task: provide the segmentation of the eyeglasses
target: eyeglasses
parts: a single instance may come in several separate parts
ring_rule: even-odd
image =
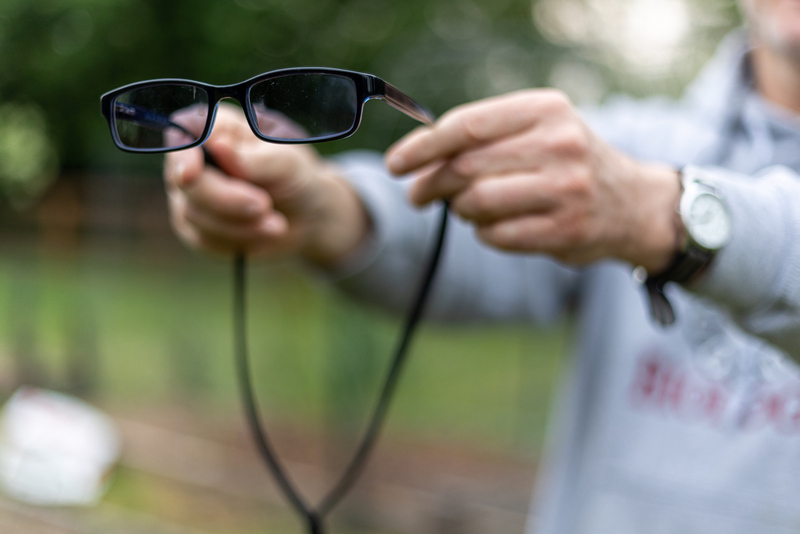
[[[123,150],[142,153],[168,152],[200,145],[206,141],[211,131],[218,103],[223,99],[234,98],[241,103],[251,129],[259,139],[276,143],[310,143],[344,138],[353,134],[360,124],[364,102],[373,99],[385,100],[388,104],[420,122],[431,124],[435,118],[430,112],[393,86],[376,76],[352,71],[326,68],[291,68],[268,72],[238,84],[218,86],[183,79],[163,79],[140,82],[124,86],[104,94],[101,98],[102,112],[109,124],[115,144]]]

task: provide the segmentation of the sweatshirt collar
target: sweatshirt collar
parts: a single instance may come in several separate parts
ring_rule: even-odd
[[[729,124],[740,115],[747,96],[753,93],[753,78],[748,55],[751,48],[745,29],[739,28],[729,33],[722,41],[713,56],[686,90],[684,98],[692,104],[692,108],[705,115],[707,119],[720,125]]]

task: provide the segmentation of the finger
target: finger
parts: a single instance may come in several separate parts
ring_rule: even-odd
[[[226,239],[221,239],[209,234],[204,233],[190,225],[186,224],[185,226],[176,228],[176,231],[183,242],[193,249],[197,249],[221,255],[228,255],[239,252],[245,252],[249,254],[258,249],[258,244],[249,242],[236,242]]]
[[[313,150],[307,146],[266,143],[254,138],[251,142],[232,143],[229,138],[219,138],[207,143],[207,149],[211,152],[221,168],[230,175],[258,183],[261,187],[268,187],[273,184],[298,176],[304,165],[308,163],[309,159],[317,157]]]
[[[184,146],[193,142],[201,137],[207,123],[208,106],[205,104],[193,104],[177,110],[169,115],[169,120],[174,127],[167,128],[164,133],[166,138],[166,146],[175,147]]]
[[[561,239],[557,237],[559,233],[559,229],[554,219],[546,215],[527,215],[514,218],[505,219],[485,224],[479,224],[476,228],[477,235],[480,240],[493,247],[503,250],[552,253],[553,251],[561,249]]]
[[[179,188],[189,203],[198,209],[207,211],[220,218],[227,218],[237,220],[254,220],[264,216],[273,208],[271,199],[266,191],[248,182],[228,177],[219,170],[208,166],[197,178],[187,183],[183,181]]]
[[[271,247],[280,246],[282,240],[288,233],[289,228],[288,223],[282,215],[276,212],[261,220],[249,225],[245,223],[233,224],[229,221],[222,221],[209,218],[207,212],[194,212],[183,194],[170,196],[172,226],[180,239],[190,247],[211,252],[224,253],[243,251],[250,253],[267,250]]]
[[[524,171],[535,171],[549,160],[564,156],[567,149],[560,146],[568,143],[560,141],[560,137],[567,137],[551,129],[534,128],[461,152],[449,161],[451,171],[463,176],[477,176],[509,174]]]
[[[291,119],[283,113],[269,109],[263,104],[258,104],[251,107],[255,116],[259,131],[263,134],[274,138],[295,139],[306,139],[312,137],[301,125]]]
[[[189,242],[192,246],[209,251],[229,254],[235,252],[244,252],[250,255],[259,255],[264,254],[274,256],[284,256],[295,251],[296,242],[287,226],[287,232],[267,238],[260,236],[246,237],[239,240],[232,240],[228,236],[194,230],[194,242]]]
[[[532,214],[540,214],[555,208],[559,203],[546,179],[539,175],[530,173],[488,177],[477,180],[451,201],[451,209],[463,218],[480,224]]]
[[[409,199],[418,206],[422,206],[437,199],[446,199],[453,198],[469,186],[471,179],[452,171],[447,163],[433,164],[428,166],[418,174],[409,191]]]
[[[222,102],[217,107],[215,114],[213,127],[208,140],[220,138],[229,138],[238,141],[245,140],[256,139],[241,108],[232,104]]]
[[[502,250],[545,253],[565,262],[581,264],[606,256],[602,251],[603,245],[597,238],[597,229],[586,226],[576,217],[559,216],[557,212],[548,212],[541,215],[529,215],[478,225],[476,231],[478,238],[489,245]]]
[[[219,241],[228,241],[234,244],[245,244],[257,241],[281,237],[288,231],[288,220],[278,212],[271,212],[263,217],[250,221],[238,221],[218,216],[214,213],[206,210],[199,209],[194,205],[188,204],[184,212],[184,217],[186,221],[204,235],[212,237]]]
[[[200,231],[194,226],[186,220],[185,215],[188,203],[184,195],[179,190],[175,189],[169,192],[168,196],[170,204],[170,222],[177,236],[187,245],[191,248],[217,252],[230,251],[228,250],[222,250],[216,247],[206,246],[203,242]]]
[[[204,167],[202,150],[199,148],[194,148],[186,150],[170,152],[165,155],[164,166],[164,177],[167,189],[188,187],[194,182],[199,179]]]
[[[419,168],[438,159],[448,158],[466,149],[503,137],[516,133],[535,124],[548,103],[553,97],[552,91],[523,91],[481,101],[456,108],[442,117],[433,127],[414,132],[391,147],[387,153],[387,165],[390,171],[396,174],[403,174]]]
[[[537,171],[548,156],[535,149],[536,145],[531,138],[535,136],[522,136],[519,138],[507,139],[491,145],[468,151],[436,167],[435,172],[427,171],[421,174],[410,191],[410,200],[419,205],[424,205],[438,198],[453,198],[470,187],[475,182],[492,176],[496,177],[505,174]]]
[[[560,138],[551,131],[540,131],[540,129],[531,129],[523,133],[503,138],[495,142],[464,151],[442,165],[435,176],[430,176],[418,186],[415,192],[416,203],[424,204],[438,198],[453,197],[457,192],[476,180],[492,175],[517,174],[526,171],[537,172],[548,159],[563,156],[565,149],[560,145],[567,145]]]

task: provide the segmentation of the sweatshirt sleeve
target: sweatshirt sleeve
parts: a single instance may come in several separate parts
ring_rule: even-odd
[[[731,239],[719,253],[705,275],[689,289],[725,307],[743,329],[768,341],[800,362],[800,177],[788,168],[776,166],[766,169],[754,178],[712,168],[703,176],[710,177],[728,206],[731,217],[732,229]]]
[[[468,225],[451,215],[440,265],[433,287],[427,315],[437,320],[460,321],[531,319],[546,323],[556,318],[563,309],[576,284],[578,274],[542,256],[503,253],[481,245]],[[393,178],[385,169],[381,155],[374,153],[359,151],[340,155],[335,162],[360,196],[371,217],[373,232],[370,242],[330,274],[340,287],[363,300],[396,310],[404,310],[415,293],[422,271],[431,252],[442,207],[437,205],[420,210],[411,205],[405,196],[409,180]]]

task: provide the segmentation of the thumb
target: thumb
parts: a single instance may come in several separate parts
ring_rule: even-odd
[[[206,143],[206,148],[218,167],[228,175],[254,183],[265,188],[280,187],[288,182],[293,182],[306,175],[320,162],[318,155],[314,150],[304,145],[275,144],[256,140],[246,142],[220,137]]]
[[[164,164],[164,172],[167,184],[172,187],[176,187],[182,189],[189,187],[197,181],[203,169],[203,158],[201,150],[197,148],[188,150],[171,152],[166,154]]]
[[[222,138],[208,140],[203,147],[205,163],[219,169],[224,173],[233,177],[246,178],[246,170],[241,163],[238,152],[234,146],[226,139]]]

